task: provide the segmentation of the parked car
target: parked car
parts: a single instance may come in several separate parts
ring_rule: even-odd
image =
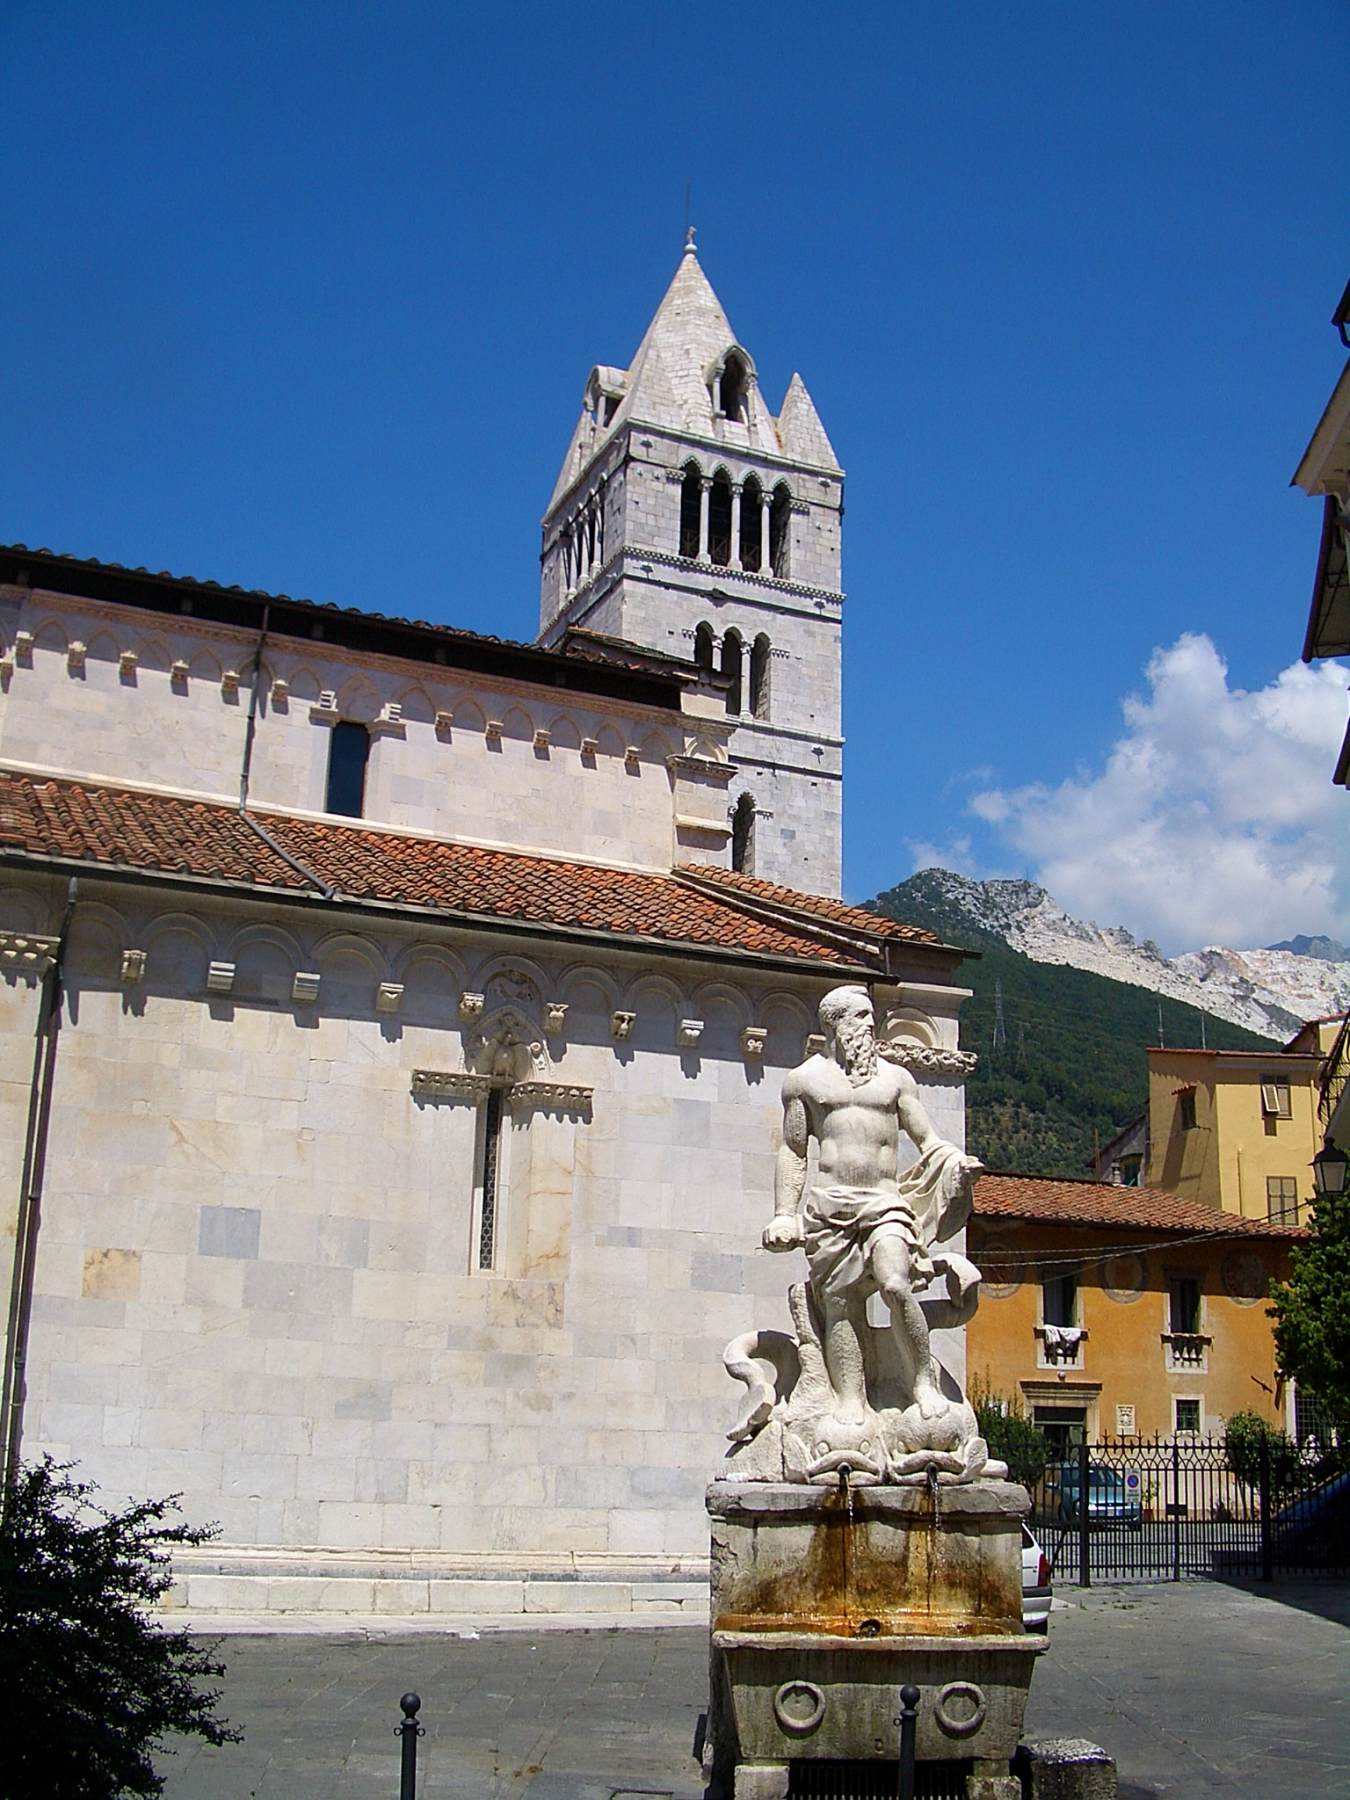
[[[1094,1465],[1089,1468],[1086,1512],[1089,1526],[1122,1523],[1137,1530],[1142,1528],[1142,1510],[1139,1496],[1128,1489],[1123,1471],[1108,1466]],[[1052,1478],[1058,1490],[1057,1516],[1060,1523],[1069,1526],[1080,1524],[1080,1469],[1076,1463],[1064,1463]]]
[[[1292,1567],[1345,1569],[1350,1560],[1346,1547],[1347,1533],[1350,1529],[1350,1473],[1340,1473],[1298,1496],[1274,1515],[1271,1524],[1272,1547],[1276,1561]]]
[[[1049,1562],[1041,1546],[1025,1522],[1022,1527],[1022,1563],[1023,1621],[1025,1630],[1047,1634],[1052,1601],[1051,1570]]]

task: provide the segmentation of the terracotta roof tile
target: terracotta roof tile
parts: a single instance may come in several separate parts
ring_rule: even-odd
[[[1264,1220],[1246,1219],[1165,1190],[1088,1181],[985,1172],[977,1179],[973,1210],[979,1219],[1014,1218],[1030,1221],[1185,1233],[1189,1235],[1250,1235],[1284,1238],[1303,1236],[1301,1227]]]
[[[452,915],[490,916],[551,928],[579,928],[615,934],[873,972],[864,958],[843,954],[836,943],[812,936],[812,907],[803,895],[801,921],[760,916],[716,895],[700,892],[672,875],[621,870],[257,811],[253,814],[279,844],[323,882],[350,899],[434,909]],[[298,892],[311,886],[228,805],[157,793],[136,792],[0,771],[0,850]]]
[[[789,908],[796,913],[806,913],[853,931],[860,931],[872,936],[936,946],[943,940],[924,927],[902,923],[828,897],[808,895],[737,872],[703,865],[680,865],[678,872],[696,879],[715,882],[718,886],[771,906]]]

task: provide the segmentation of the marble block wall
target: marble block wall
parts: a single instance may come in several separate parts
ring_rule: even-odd
[[[397,1553],[463,1569],[617,1557],[638,1568],[706,1554],[702,1497],[740,1398],[719,1361],[724,1342],[752,1326],[786,1326],[785,1289],[797,1263],[758,1249],[769,1216],[782,1074],[797,1061],[830,977],[717,968],[676,954],[595,953],[444,928],[307,921],[250,900],[170,903],[143,887],[82,879],[70,948],[32,1318],[24,1454],[70,1457],[114,1495],[182,1491],[188,1517],[221,1522],[221,1548],[248,1557]],[[506,1001],[541,1021],[546,1087],[591,1090],[584,1099],[508,1101],[493,1269],[480,1271],[483,1096],[438,1094],[413,1078],[464,1069],[464,995],[483,995],[482,1019]],[[39,988],[12,970],[0,990],[0,1107],[10,1122],[1,1170],[10,1243]],[[31,880],[0,894],[0,915],[12,930],[55,929],[65,885]],[[915,990],[940,1039],[954,1045],[960,990]],[[935,1124],[960,1139],[960,1085],[929,1087]],[[294,997],[297,969],[320,975],[314,999]],[[208,987],[212,962],[233,965],[229,992]],[[124,979],[127,949],[145,950],[143,977]],[[380,984],[402,987],[395,1012],[381,1009]],[[747,1049],[746,1027],[766,1030],[762,1053]],[[635,1015],[628,1037],[615,1037],[615,1013]]]

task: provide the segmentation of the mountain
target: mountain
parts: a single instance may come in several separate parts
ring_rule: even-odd
[[[1137,940],[1124,928],[1100,926],[1073,918],[1041,887],[1023,880],[981,881],[932,868],[904,883],[929,908],[936,906],[953,925],[988,932],[1037,962],[1069,965],[1148,989],[1267,1037],[1289,1038],[1307,1019],[1350,1009],[1350,963],[1312,953],[1318,949],[1342,950],[1330,939],[1300,938],[1266,949],[1204,948],[1168,959],[1152,940]]]
[[[1329,937],[1298,935],[1292,939],[1265,947],[1271,951],[1280,951],[1330,962],[1350,962],[1350,948]]]
[[[935,930],[946,940],[980,954],[962,966],[957,978],[974,991],[962,1012],[962,1044],[980,1057],[966,1088],[968,1145],[989,1167],[1032,1174],[1082,1176],[1089,1171],[1094,1151],[1142,1112],[1147,1102],[1145,1049],[1163,1038],[1169,1045],[1259,1049],[1269,1045],[1271,1033],[1263,1036],[1210,1012],[1203,1017],[1189,996],[1208,988],[1174,973],[1170,977],[1188,998],[1162,992],[1133,972],[1171,969],[1156,946],[1071,919],[1043,890],[1027,882],[977,882],[939,870],[927,870],[866,903],[870,910]],[[1080,965],[1081,956],[1107,969],[1131,971],[1125,978]],[[1028,944],[1060,954],[1038,957],[1020,946]],[[1000,997],[1003,1025],[1000,1042],[994,1040]]]

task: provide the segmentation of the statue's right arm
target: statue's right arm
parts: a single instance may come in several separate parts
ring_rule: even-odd
[[[774,1190],[774,1217],[762,1236],[764,1246],[771,1250],[789,1250],[803,1242],[800,1214],[808,1167],[809,1119],[805,1100],[801,1095],[785,1090],[783,1138],[776,1160]]]

